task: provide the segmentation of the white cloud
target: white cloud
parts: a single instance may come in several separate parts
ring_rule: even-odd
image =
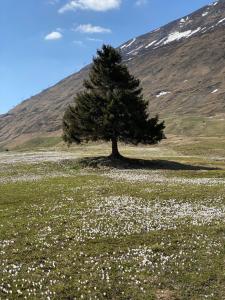
[[[56,31],[54,31],[45,36],[45,40],[58,40],[62,38],[63,36],[60,32]]]
[[[80,25],[73,30],[76,31],[83,33],[111,33],[111,29],[106,28],[99,26],[94,26],[90,24],[84,24]]]
[[[147,4],[148,1],[146,0],[138,0],[134,3],[138,6],[141,6]]]
[[[78,9],[85,10],[92,10],[102,12],[113,9],[119,8],[121,3],[121,0],[70,0],[70,1],[59,9],[59,13],[63,13],[67,11],[74,11]]]

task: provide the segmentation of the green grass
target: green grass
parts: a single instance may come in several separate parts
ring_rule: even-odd
[[[225,139],[219,138],[210,138],[212,139],[199,138],[195,143],[191,143],[182,145],[183,144],[178,145],[176,148],[177,151],[186,155],[204,155],[206,152],[208,156],[219,156],[224,157],[225,153]]]
[[[218,161],[211,157],[191,156],[185,157],[178,154],[178,145],[171,143],[159,147],[157,152],[147,147],[121,147],[122,152],[130,156],[164,161],[163,168],[152,170],[148,168],[127,170],[106,168],[90,169],[83,169],[78,161],[49,162],[5,164],[0,159],[0,172],[1,266],[0,299],[143,299],[170,300],[174,299],[195,300],[203,299],[220,300],[225,299],[225,274],[224,270],[225,252],[225,196],[224,192],[225,172],[224,160]],[[81,157],[108,153],[110,145],[100,145],[96,144],[71,148],[70,151]],[[181,167],[174,171],[172,162],[198,167],[188,170]],[[207,170],[209,166],[214,168]]]
[[[179,116],[176,115],[172,116],[160,116],[160,118],[165,120],[166,129],[165,130],[166,135],[171,139],[171,135],[183,139],[183,144],[177,150],[182,152],[186,155],[192,151],[194,155],[200,155],[206,153],[203,151],[208,151],[208,147],[212,154],[214,154],[218,151],[218,155],[224,155],[225,151],[225,122],[224,115],[210,117],[189,115]],[[59,133],[58,136],[42,136],[39,132],[39,135],[23,142],[21,140],[10,142],[2,142],[0,145],[0,152],[7,150],[5,149],[20,151],[44,150],[51,148],[62,148],[62,140]],[[167,155],[171,155],[174,149],[170,147],[167,147]],[[192,150],[192,142],[190,146],[190,140],[195,144]],[[85,146],[83,151],[86,151]]]
[[[53,147],[57,145],[62,141],[61,137],[35,137],[37,138],[33,138],[22,144],[15,147],[13,150],[22,151],[33,150],[41,148],[41,149],[46,148]]]
[[[213,136],[220,137],[225,136],[225,121],[224,117],[210,117],[196,116],[192,116],[186,115],[188,116],[181,116],[165,117],[166,131],[166,133],[171,134],[183,136],[187,136],[194,137],[192,136],[200,137],[198,136],[213,137]]]

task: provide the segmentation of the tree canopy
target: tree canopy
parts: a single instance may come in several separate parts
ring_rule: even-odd
[[[155,144],[164,138],[164,122],[159,122],[158,116],[150,118],[147,110],[148,104],[143,98],[142,89],[140,85],[140,81],[130,74],[126,65],[122,63],[122,58],[119,51],[108,45],[103,45],[102,49],[97,51],[97,55],[93,59],[88,79],[84,81],[84,90],[76,95],[74,105],[70,105],[65,112],[63,119],[63,138],[68,143],[80,143],[83,141],[90,141],[103,140],[112,142],[112,157],[119,157],[117,142],[120,141],[137,145],[138,143],[148,144]]]

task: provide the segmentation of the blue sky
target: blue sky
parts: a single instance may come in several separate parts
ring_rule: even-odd
[[[0,47],[0,113],[4,113],[23,100],[58,82],[65,77],[77,71],[91,61],[92,57],[103,42],[118,46],[131,38],[150,31],[214,1],[206,0],[82,0],[1,0],[0,17],[0,34],[1,38]]]

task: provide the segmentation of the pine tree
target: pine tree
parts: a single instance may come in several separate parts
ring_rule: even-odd
[[[140,143],[147,144],[153,144],[157,143],[164,138],[164,122],[159,123],[158,116],[151,118],[148,116],[147,109],[148,103],[144,101],[140,85],[140,81],[130,74],[126,66],[122,62],[122,58],[119,51],[108,45],[103,45],[102,49],[97,51],[97,56],[93,59],[93,63],[89,75],[89,79],[84,81],[84,90],[76,95],[75,100],[75,105],[70,105],[66,111],[63,118],[63,139],[69,144],[75,142],[103,140],[112,142],[112,152],[111,157],[116,158],[120,157],[118,149],[118,141],[134,144],[136,145]]]

